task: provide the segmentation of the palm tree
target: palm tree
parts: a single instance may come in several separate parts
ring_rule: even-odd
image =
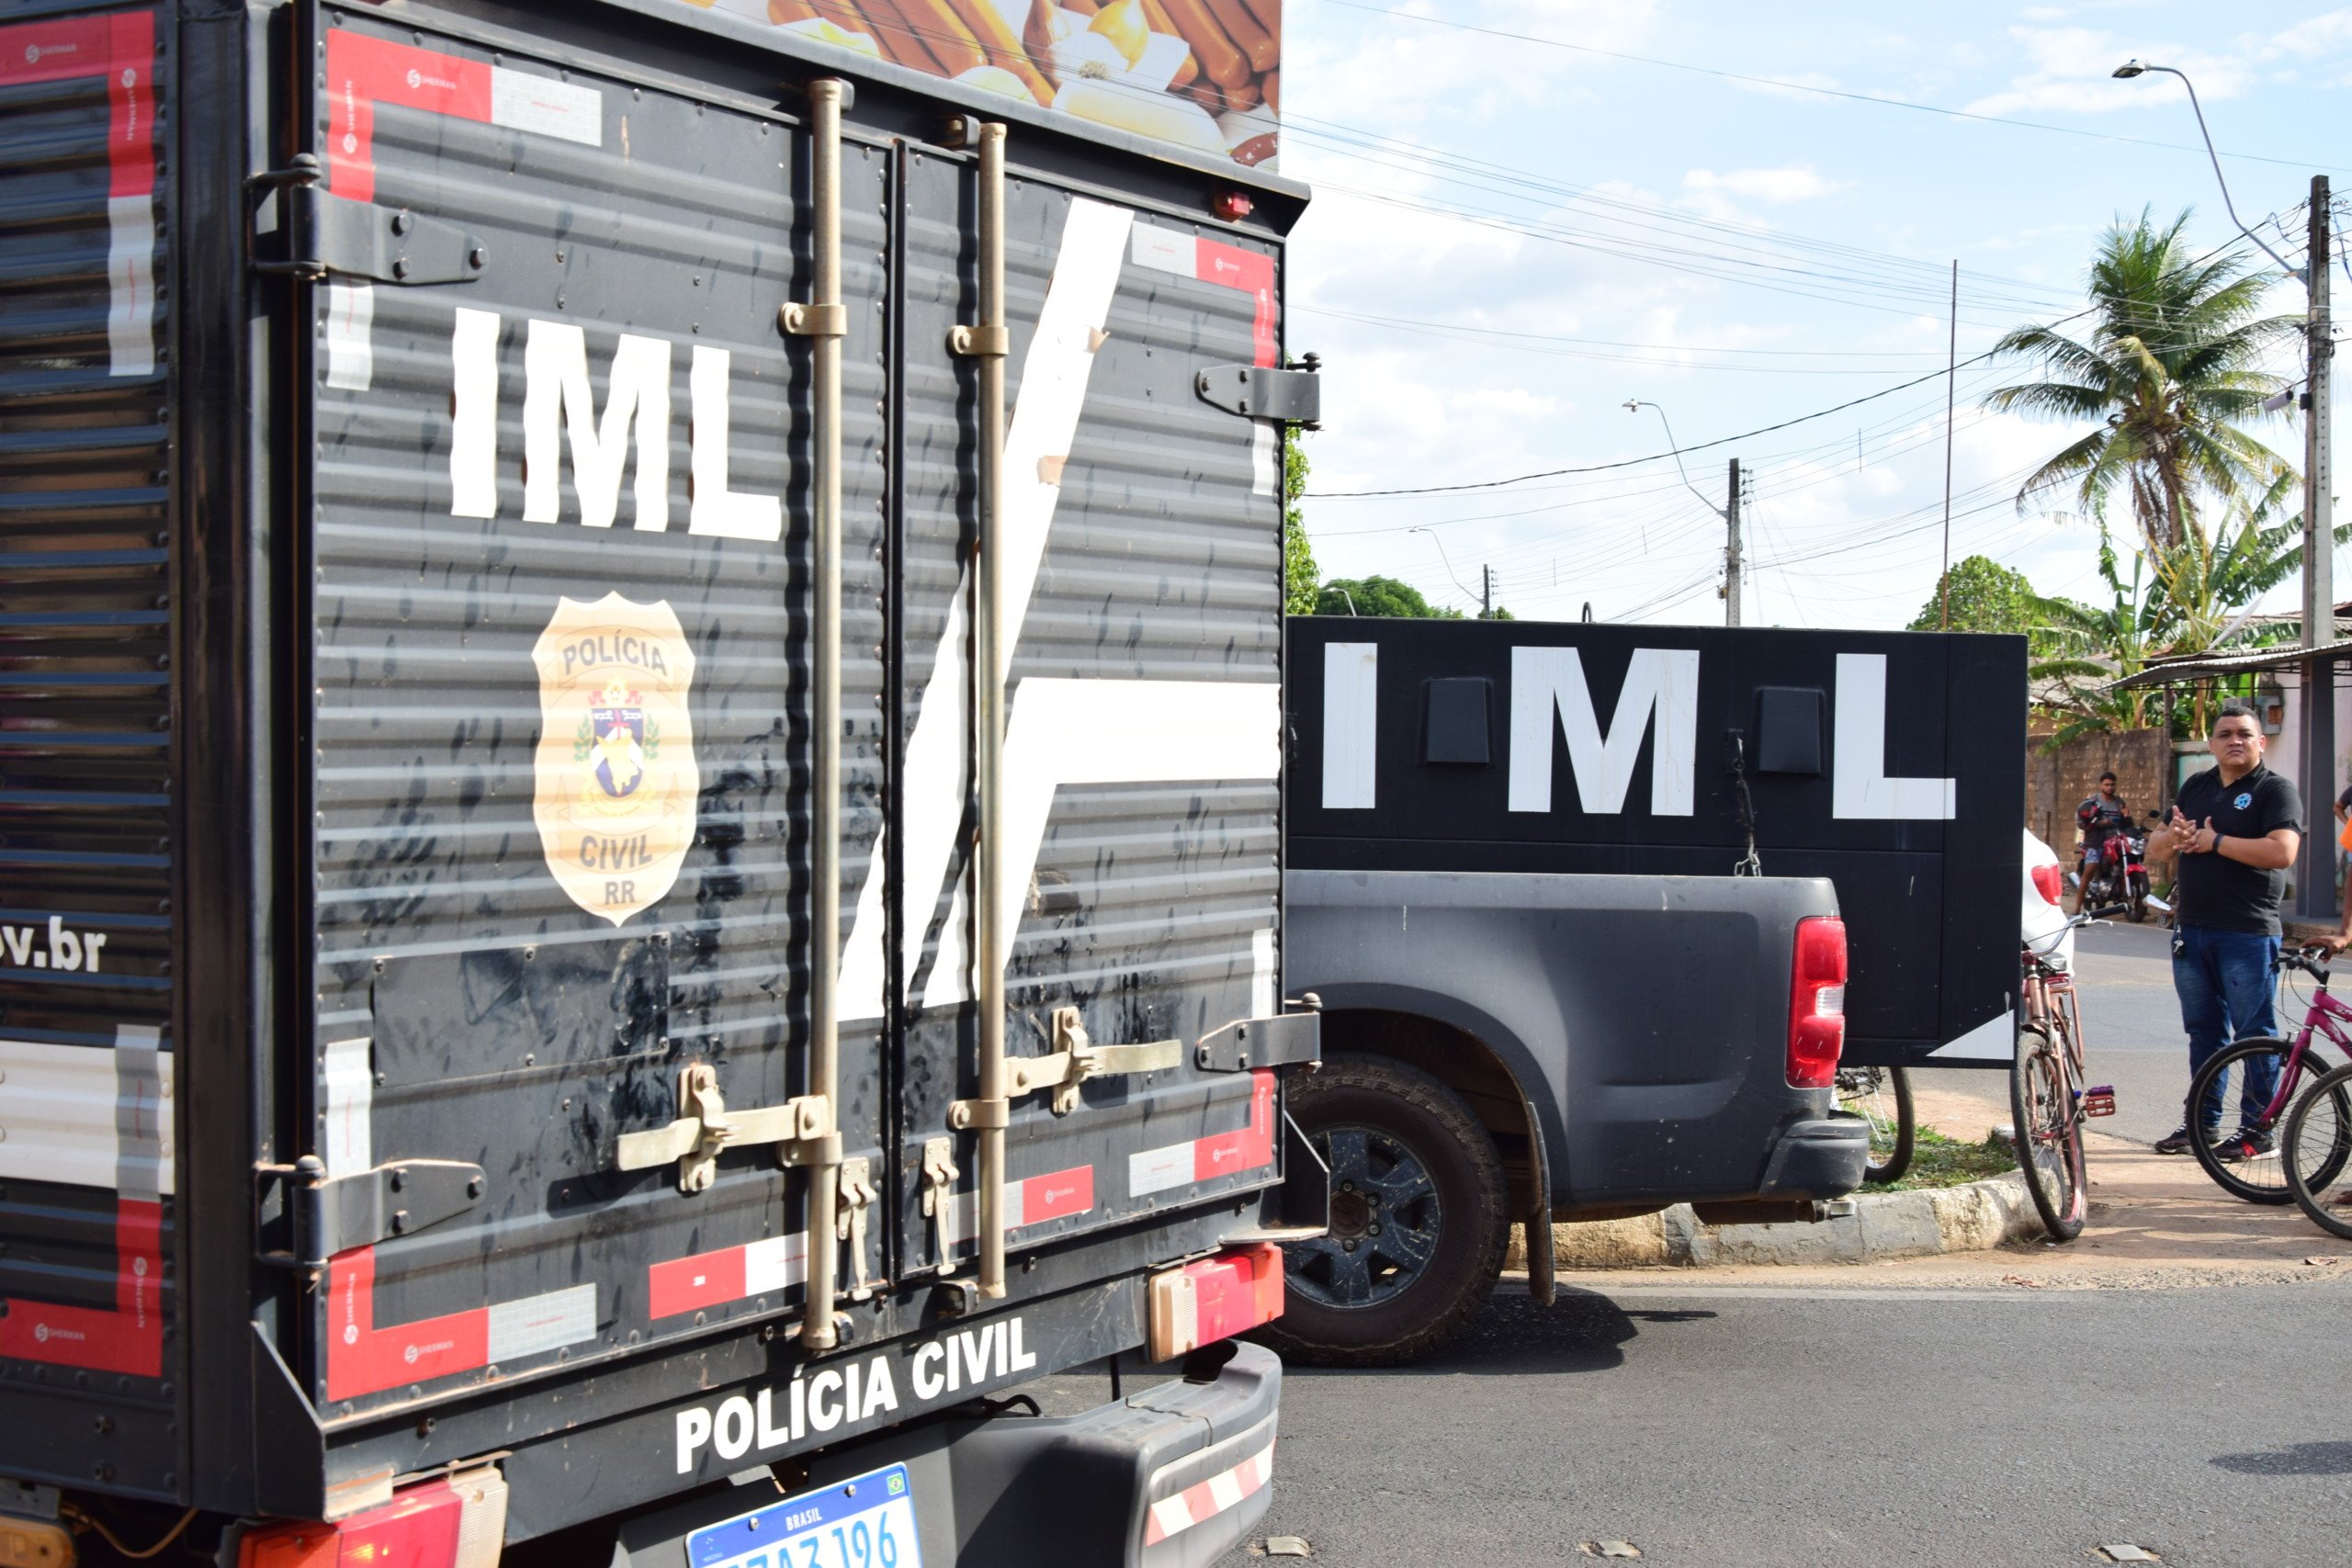
[[[2081,512],[2104,522],[2114,491],[2126,490],[2139,533],[2154,558],[2162,559],[2190,537],[2201,539],[2200,502],[2244,506],[2292,469],[2286,460],[2237,425],[2285,383],[2258,368],[2267,354],[2301,331],[2299,318],[2258,314],[2270,279],[2247,270],[2239,254],[2191,257],[2183,236],[2188,213],[2159,231],[2144,210],[2135,222],[2118,221],[2102,238],[2089,274],[2090,330],[2072,336],[2053,325],[2023,327],[2006,335],[1994,352],[2039,363],[2043,378],[1988,393],[1985,406],[2062,422],[2098,421],[2098,426],[2049,459],[2026,480],[2017,498],[2021,513],[2035,498],[2070,489]]]

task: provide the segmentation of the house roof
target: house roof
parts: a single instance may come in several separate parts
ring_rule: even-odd
[[[2144,669],[2110,683],[2108,690],[2114,691],[2165,685],[2299,665],[2312,658],[2352,658],[2352,638],[2342,638],[2310,650],[2298,646],[2273,647],[2235,653],[2184,655],[2152,660]]]

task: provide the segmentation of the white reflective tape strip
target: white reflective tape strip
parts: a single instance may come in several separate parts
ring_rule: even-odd
[[[1216,1511],[1221,1512],[1238,1504],[1247,1495],[1240,1477],[1232,1470],[1212,1476],[1207,1483]]]
[[[491,119],[495,124],[593,146],[602,146],[602,94],[594,88],[492,66]]]
[[[1008,662],[1018,645],[1060,491],[1037,460],[1070,452],[1099,340],[1116,287],[1132,211],[1077,197],[1070,204],[1036,331],[1025,355],[1001,471],[1005,476],[1002,648]],[[900,783],[905,821],[903,977],[912,986],[941,887],[952,861],[964,807],[968,570],[960,578],[907,748]],[[883,846],[877,840],[842,960],[837,1006],[843,1021],[883,1016]],[[951,913],[924,996],[925,1005],[952,1005],[969,997],[961,910]],[[1026,886],[1026,867],[1013,864],[1008,881]],[[967,897],[960,880],[954,897],[958,904]]]
[[[1256,419],[1252,423],[1252,493],[1261,496],[1276,495],[1280,484],[1282,465],[1282,444],[1273,423]]]
[[[490,1360],[494,1363],[539,1353],[593,1338],[596,1332],[596,1287],[582,1285],[558,1292],[491,1305],[488,1310],[487,1345]]]
[[[1198,276],[1199,241],[1196,236],[1137,222],[1133,229],[1130,260],[1136,265],[1193,278]]]
[[[1128,1161],[1128,1184],[1130,1195],[1138,1197],[1193,1183],[1197,1164],[1192,1142],[1133,1153]]]
[[[130,1078],[135,1103],[125,1103],[126,1085],[119,1049],[0,1040],[0,1179],[34,1180],[121,1191],[127,1162],[138,1168],[130,1177],[141,1190],[127,1195],[170,1195],[174,1190],[174,1055],[155,1049],[156,1031],[127,1029],[131,1051],[153,1058],[137,1062]]]
[[[321,1152],[330,1176],[347,1176],[372,1168],[371,1113],[374,1079],[371,1039],[362,1038],[329,1042],[325,1048],[322,1077],[324,1100],[324,1120],[321,1134]]]
[[[1277,967],[1275,932],[1270,926],[1251,933],[1251,953],[1252,963],[1250,1016],[1260,1018],[1274,1016],[1277,1005]]]
[[[1152,1520],[1159,1539],[1165,1539],[1190,1528],[1194,1522],[1182,1494],[1160,1500],[1151,1505]]]
[[[118,1025],[114,1056],[116,1070],[117,1193],[122,1199],[154,1202],[172,1190],[173,1131],[170,1120],[172,1057],[160,1050],[160,1032],[155,1026]]]
[[[1367,642],[1326,644],[1321,804],[1324,809],[1371,809],[1375,806],[1376,776],[1378,644]]]
[[[801,1282],[805,1277],[806,1251],[803,1233],[751,1242],[742,1248],[746,1293],[756,1295],[780,1292]]]
[[[330,282],[324,335],[327,361],[326,385],[334,389],[366,391],[373,385],[372,325],[375,287],[368,282]]]
[[[152,195],[113,197],[109,198],[108,330],[111,377],[151,375],[155,370],[153,255],[156,241]]]

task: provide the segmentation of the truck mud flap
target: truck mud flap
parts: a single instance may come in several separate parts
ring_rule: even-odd
[[[1261,1347],[1241,1342],[1211,1380],[1172,1382],[1071,1416],[1000,1416],[947,1421],[825,1450],[797,1494],[808,1495],[888,1466],[904,1465],[911,1479],[924,1568],[1028,1568],[1044,1562],[1155,1568],[1197,1568],[1227,1554],[1262,1516],[1270,1500],[1282,1368],[1277,1356]],[[754,1471],[734,1486],[633,1521],[622,1529],[611,1568],[672,1568],[689,1560],[687,1540],[698,1531],[773,1506],[784,1495],[765,1471]]]

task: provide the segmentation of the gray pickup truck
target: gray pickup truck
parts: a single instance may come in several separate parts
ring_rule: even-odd
[[[1325,1066],[1294,1087],[1290,1113],[1331,1169],[1330,1231],[1289,1246],[1289,1306],[1266,1337],[1300,1359],[1366,1364],[1408,1359],[1435,1347],[1478,1309],[1498,1270],[1512,1222],[1527,1222],[1532,1288],[1551,1293],[1550,1221],[1629,1216],[1688,1201],[1707,1220],[1813,1220],[1863,1179],[1867,1126],[1833,1104],[1838,1064],[2007,1066],[2012,1050],[2024,735],[2022,639],[1905,634],[1310,618],[1288,626],[1285,985],[1321,1000]]]

